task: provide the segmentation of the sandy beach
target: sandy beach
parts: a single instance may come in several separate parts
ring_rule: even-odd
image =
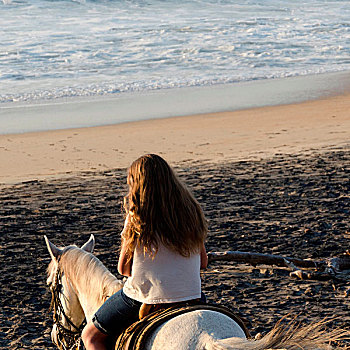
[[[0,135],[0,185],[38,179],[67,176],[84,171],[105,171],[110,169],[127,167],[131,160],[145,153],[158,153],[165,157],[172,164],[187,162],[223,162],[247,159],[261,159],[278,154],[292,154],[346,144],[350,139],[350,95],[346,94],[319,100],[296,104],[250,109],[239,111],[150,120],[106,126],[9,135]]]
[[[0,347],[6,349],[54,349],[49,337],[52,321],[49,313],[50,295],[45,284],[46,270],[49,260],[43,237],[45,233],[56,245],[83,244],[92,232],[97,240],[96,255],[115,273],[119,241],[118,234],[122,226],[121,200],[125,192],[126,168],[132,160],[144,153],[154,152],[160,154],[174,166],[182,179],[191,189],[202,206],[209,221],[208,251],[235,250],[277,254],[302,258],[327,258],[340,255],[349,249],[350,95],[346,94],[297,104],[250,109],[239,111],[144,121],[107,126],[32,133],[0,135],[0,221],[1,233],[0,237],[1,285]],[[305,322],[319,321],[325,317],[340,317],[332,325],[350,326],[350,303],[348,293],[349,279],[335,279],[327,281],[296,280],[289,277],[289,271],[272,267],[254,267],[240,264],[216,262],[202,274],[203,289],[209,300],[232,308],[245,319],[252,334],[267,333],[282,316],[295,315]]]

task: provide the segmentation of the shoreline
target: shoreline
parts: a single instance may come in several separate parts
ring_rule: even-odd
[[[65,177],[84,172],[96,172],[128,167],[131,161],[145,153],[159,153],[172,164],[184,164],[192,162],[222,163],[228,161],[263,159],[279,154],[294,154],[332,148],[340,148],[348,146],[350,138],[350,93],[322,99],[294,104],[255,108],[229,112],[213,113],[171,118],[156,119],[105,126],[5,135],[0,135],[0,186],[34,180]]]
[[[122,93],[111,96],[99,96],[62,98],[55,100],[47,100],[27,102],[10,102],[0,104],[0,134],[4,135],[33,132],[70,129],[111,125],[148,120],[213,113],[229,112],[261,107],[283,105],[321,99],[343,94],[350,92],[350,71],[345,71],[274,79],[266,79],[219,85],[196,87],[187,87],[144,92]]]

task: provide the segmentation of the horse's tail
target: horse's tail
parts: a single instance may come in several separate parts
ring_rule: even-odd
[[[220,340],[215,339],[207,334],[206,344],[203,350],[255,350],[272,349],[295,350],[313,350],[318,349],[322,350],[337,349],[345,349],[338,342],[350,339],[350,331],[339,328],[329,331],[325,328],[330,321],[324,320],[319,322],[304,326],[302,326],[295,321],[290,322],[287,326],[283,326],[280,320],[271,331],[259,340],[246,339],[237,337]]]

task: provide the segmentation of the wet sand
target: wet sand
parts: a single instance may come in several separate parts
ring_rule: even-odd
[[[281,153],[259,159],[206,162],[193,160],[172,163],[183,180],[191,189],[203,207],[209,223],[208,251],[238,250],[251,252],[270,253],[301,258],[326,258],[341,254],[349,248],[349,237],[350,144],[311,149],[306,152],[289,154]],[[43,234],[47,235],[56,245],[83,244],[92,232],[96,239],[95,254],[115,273],[119,233],[122,227],[121,201],[125,190],[126,169],[122,168],[110,170],[81,172],[62,178],[36,180],[3,186],[0,190],[0,228],[1,292],[0,349],[54,349],[49,337],[52,321],[49,313],[50,295],[45,284],[45,271],[50,259],[44,243]],[[325,317],[340,317],[333,324],[350,327],[350,299],[343,294],[350,283],[344,280],[324,281],[303,281],[290,278],[287,270],[270,267],[254,267],[242,264],[218,262],[211,264],[202,275],[203,289],[209,300],[230,307],[245,319],[252,334],[265,333],[283,316],[290,314],[308,322],[321,320]]]

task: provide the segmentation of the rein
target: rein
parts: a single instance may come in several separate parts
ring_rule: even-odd
[[[53,322],[57,329],[57,340],[58,344],[56,344],[60,350],[68,350],[77,349],[77,350],[81,348],[81,335],[82,331],[86,324],[86,320],[85,318],[80,326],[76,326],[72,321],[66,314],[60,297],[62,288],[61,274],[58,267],[57,269],[54,286],[50,288],[52,295],[50,310],[53,310]],[[60,320],[62,319],[62,315],[66,321],[74,329],[72,330],[64,327]]]

